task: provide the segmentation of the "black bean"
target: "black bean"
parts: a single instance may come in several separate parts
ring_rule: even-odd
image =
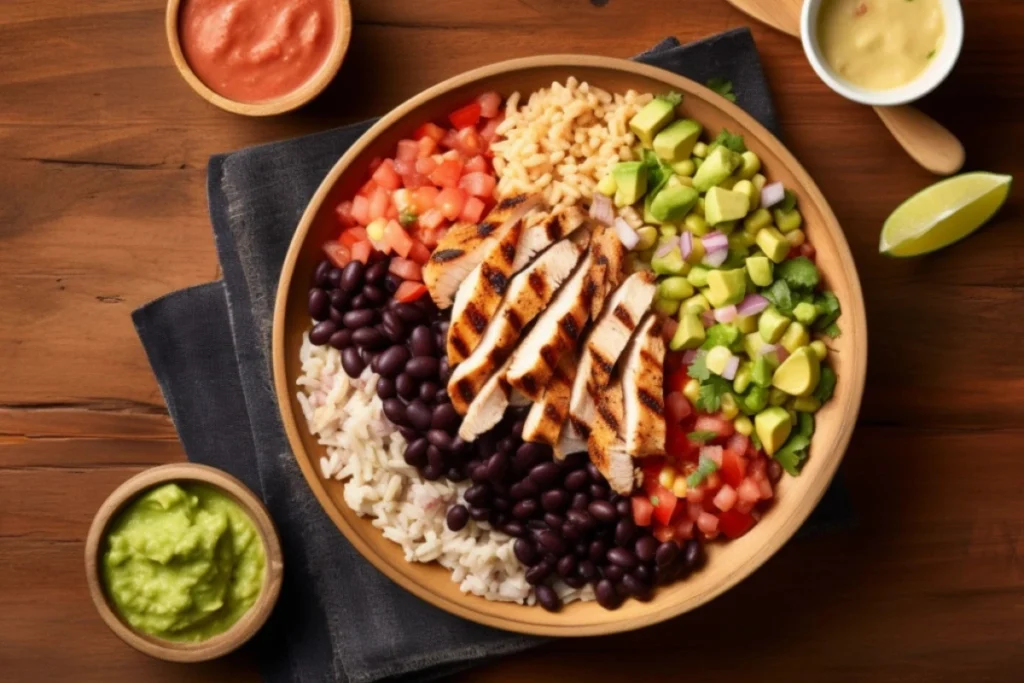
[[[435,481],[441,478],[444,472],[443,468],[439,468],[432,465],[428,465],[420,471],[423,478],[430,481]]]
[[[415,429],[423,431],[429,429],[431,420],[431,410],[422,402],[417,399],[410,403],[406,407],[406,419]]]
[[[358,378],[366,367],[366,363],[355,347],[350,347],[342,350],[342,366],[346,373],[353,378]]]
[[[363,309],[370,308],[372,305],[370,301],[362,294],[356,294],[351,300],[350,305],[349,305],[351,309]]]
[[[465,527],[469,520],[469,512],[465,505],[458,504],[450,508],[446,516],[446,520],[448,528],[453,531],[459,531]]]
[[[649,535],[641,537],[637,540],[634,548],[637,558],[642,562],[649,562],[655,559],[659,543],[654,537]]]
[[[435,341],[429,327],[425,325],[420,325],[413,329],[410,335],[410,347],[414,356],[431,356],[435,355],[436,349]]]
[[[440,359],[438,375],[441,382],[447,384],[450,378],[451,372],[451,367],[447,356],[445,356]],[[441,345],[443,350],[444,345]]]
[[[342,290],[335,289],[328,292],[331,306],[343,312],[347,310],[348,305],[350,301],[350,295]]]
[[[578,526],[570,522],[566,522],[561,527],[561,533],[564,538],[569,541],[574,541],[580,538],[583,532],[581,530]]]
[[[588,461],[588,454],[585,452],[578,452],[567,455],[562,462],[563,468],[567,471],[572,471],[581,468],[583,468]]]
[[[573,555],[567,554],[560,559],[556,565],[556,570],[559,575],[564,578],[571,576],[576,572],[577,566],[577,560]]]
[[[329,312],[328,319],[336,325],[340,327],[343,323],[344,310],[338,308],[334,306],[331,306]]]
[[[330,286],[336,289],[340,287],[342,279],[342,269],[338,268],[331,268],[328,274],[328,282]]]
[[[655,559],[656,565],[660,567],[664,567],[673,563],[679,555],[680,551],[679,545],[671,540],[660,544],[656,550]]]
[[[419,398],[425,403],[430,404],[434,403],[438,388],[436,383],[428,381],[422,384],[419,389]]]
[[[653,570],[646,565],[639,565],[631,574],[638,580],[648,585],[653,584]]]
[[[418,393],[418,386],[414,379],[409,375],[403,372],[396,379],[396,388],[399,396],[408,400],[412,400]]]
[[[543,493],[541,497],[541,503],[543,508],[549,512],[560,512],[566,508],[569,504],[569,495],[563,489],[551,489]]]
[[[415,441],[416,439],[420,438],[419,432],[405,425],[398,425],[398,429],[404,438],[409,442]]]
[[[530,479],[542,490],[550,488],[556,484],[560,476],[561,472],[559,465],[550,461],[536,465],[530,470],[529,475]]]
[[[614,506],[610,502],[602,500],[593,500],[588,507],[588,512],[596,519],[601,522],[609,523],[615,521],[617,517],[617,513]]]
[[[516,557],[524,566],[531,566],[536,562],[538,557],[535,547],[532,542],[523,538],[520,538],[514,542],[513,550]]]
[[[620,547],[611,548],[607,553],[607,557],[610,562],[627,570],[631,570],[637,566],[637,559],[635,555],[627,549]]]
[[[542,561],[529,568],[525,573],[525,578],[528,584],[536,586],[542,583],[551,573],[553,568],[551,564],[547,563],[546,561]]]
[[[558,612],[562,605],[561,600],[553,589],[546,585],[537,585],[535,589],[537,600],[541,607],[550,612]]]
[[[467,477],[465,467],[454,465],[447,470],[446,476],[450,481],[457,482],[464,481]]]
[[[589,475],[593,481],[598,482],[604,481],[604,477],[593,463],[588,460],[585,467]]]
[[[566,514],[567,518],[575,525],[584,531],[593,528],[595,523],[594,519],[589,513],[584,510],[570,509]]]
[[[488,479],[485,465],[480,464],[470,469],[470,476],[473,481],[477,483],[482,483]]]
[[[609,491],[608,487],[602,484],[592,484],[589,488],[589,494],[591,498],[596,500],[600,499],[604,499],[608,497]],[[609,503],[613,511],[615,511],[615,507]]]
[[[617,583],[620,581],[625,574],[625,570],[620,566],[612,564],[606,564],[602,569],[602,574],[605,578]]]
[[[404,402],[396,398],[390,398],[383,401],[383,411],[386,417],[393,423],[397,425],[403,425],[406,421],[406,410]]]
[[[568,550],[565,541],[558,534],[553,531],[542,531],[538,537],[539,544],[546,550],[557,555],[562,555]]]
[[[312,281],[315,286],[323,288],[329,284],[328,277],[332,267],[331,262],[324,260],[318,264],[313,273]]]
[[[340,283],[341,288],[347,291],[352,292],[360,289],[363,283],[364,269],[363,263],[357,260],[351,260],[345,267],[342,273]]]
[[[367,348],[361,347],[357,349],[360,357],[364,363],[369,364],[375,355],[373,351]]]
[[[371,350],[376,350],[385,346],[389,342],[381,332],[374,328],[370,327],[362,327],[364,328],[353,330],[352,341],[358,346]]]
[[[679,576],[682,568],[680,564],[676,563],[664,567],[656,566],[653,573],[653,580],[655,584],[664,585],[671,583]]]
[[[503,512],[510,512],[512,507],[512,502],[503,497],[496,497],[491,502],[491,507],[496,510]]]
[[[513,516],[521,520],[525,520],[535,515],[538,510],[538,506],[536,501],[532,499],[525,499],[518,502],[513,506],[512,511]]]
[[[510,536],[519,537],[525,534],[526,530],[522,523],[518,521],[508,521],[501,530]]]
[[[381,282],[388,272],[389,263],[382,261],[375,264],[366,269],[364,277],[366,282],[377,284]]]
[[[508,469],[508,457],[501,453],[494,453],[488,460],[486,466],[487,474],[487,478],[493,481],[500,481],[504,476]]]
[[[394,274],[388,273],[383,280],[384,289],[390,294],[394,294],[397,290],[403,281],[403,280]]]
[[[363,285],[362,293],[373,305],[381,305],[387,300],[388,296],[384,290],[378,287],[371,285]]]
[[[596,578],[598,575],[597,567],[594,562],[588,559],[584,559],[579,562],[578,566],[579,574],[585,579],[590,580]]]
[[[531,499],[538,495],[539,491],[535,484],[530,479],[525,479],[511,486],[509,491],[511,496],[515,499],[519,500],[524,499]]]
[[[409,361],[406,365],[405,372],[414,378],[424,380],[436,378],[439,364],[437,358],[428,356],[418,356]]]
[[[378,379],[376,386],[376,394],[382,401],[396,396],[396,390],[394,381],[391,379],[383,377]]]
[[[452,437],[445,431],[437,429],[430,429],[427,433],[427,437],[429,441],[440,449],[446,451],[452,450],[453,442]]]
[[[547,525],[541,520],[537,519],[533,519],[526,522],[531,532],[531,534],[535,536],[546,529],[547,529]]]
[[[588,486],[590,479],[585,469],[576,469],[565,476],[564,483],[564,487],[568,490],[573,492],[582,490]]]
[[[427,446],[427,456],[428,464],[437,468],[444,469],[445,461],[444,455],[442,451],[432,444]]]
[[[628,518],[624,518],[619,520],[616,525],[614,538],[617,544],[624,547],[631,543],[636,533],[636,526],[632,520]]]
[[[329,297],[323,289],[319,288],[314,288],[309,291],[308,304],[308,311],[310,316],[317,321],[325,320],[328,316],[329,306]]]
[[[486,484],[476,484],[465,491],[464,498],[469,504],[477,506],[484,506],[491,501],[491,490]]]
[[[386,350],[380,355],[379,366],[379,371],[382,377],[393,378],[399,375],[402,371],[409,359],[409,351],[402,345],[394,345]]]
[[[509,436],[503,438],[497,442],[497,450],[509,456],[510,456],[516,453],[518,443],[515,439]],[[517,462],[518,464],[518,457]]]
[[[421,467],[425,465],[427,461],[426,453],[428,444],[425,439],[419,438],[408,445],[404,455],[405,461],[410,465],[414,467]]]
[[[395,313],[405,322],[414,324],[419,323],[425,320],[426,316],[422,310],[413,304],[407,303],[399,303],[394,308]]]
[[[623,518],[627,518],[631,516],[632,512],[632,508],[630,500],[627,498],[623,498],[614,503],[619,516]]]
[[[405,327],[400,317],[396,314],[394,310],[384,310],[381,314],[382,322],[392,325],[404,331]]]
[[[449,403],[445,403],[434,407],[430,426],[434,429],[442,430],[450,433],[454,433],[458,430],[461,420],[455,408]]]
[[[548,512],[544,512],[543,518],[548,527],[555,531],[560,531],[565,523],[565,518],[554,513]]]
[[[582,588],[587,584],[587,580],[578,575],[574,575],[563,579],[566,584],[573,588],[577,589]]]
[[[351,345],[352,339],[352,331],[348,329],[340,329],[333,334],[332,334],[329,340],[329,344],[336,349],[342,350]]]
[[[469,511],[470,517],[474,520],[480,522],[487,521],[491,511],[487,508],[475,507],[470,506]]]
[[[549,448],[542,444],[532,443],[523,443],[515,452],[516,461],[524,471],[529,471],[535,466],[547,458],[549,454]],[[557,464],[555,466],[557,473]]]
[[[450,402],[448,394],[446,389],[442,387],[442,388],[437,391],[434,398],[436,404],[442,404]]]
[[[683,550],[683,563],[686,568],[691,570],[696,568],[700,565],[703,558],[701,544],[696,539],[690,539],[686,544]]]
[[[578,492],[573,495],[571,506],[572,509],[581,510],[585,510],[588,508],[589,500],[586,494],[582,492]]]
[[[344,324],[348,329],[356,330],[373,324],[376,315],[375,311],[368,309],[350,311],[344,314],[343,319]]]
[[[314,325],[309,334],[310,342],[316,345],[323,345],[327,344],[330,338],[337,329],[337,325],[333,322],[329,320],[325,320]]]
[[[620,605],[620,600],[613,584],[609,579],[602,579],[596,584],[595,591],[597,602],[604,608],[610,610],[616,609]]]
[[[627,574],[622,579],[622,585],[630,595],[639,599],[646,599],[650,593],[650,588],[645,584],[632,575]]]

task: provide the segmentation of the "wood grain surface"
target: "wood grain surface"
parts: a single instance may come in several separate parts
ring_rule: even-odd
[[[356,0],[350,52],[335,83],[311,106],[283,118],[252,121],[218,110],[195,95],[174,69],[163,35],[163,5],[155,0],[3,0],[0,4],[0,681],[256,681],[254,661],[246,651],[211,664],[185,666],[159,662],[131,650],[106,629],[89,601],[81,558],[90,518],[107,494],[132,473],[184,457],[128,315],[134,307],[174,289],[214,279],[219,274],[205,204],[205,160],[213,153],[310,132],[384,112],[403,99],[448,76],[492,61],[555,51],[629,56],[670,33],[686,41],[748,22],[723,0]],[[1024,652],[1024,366],[1020,351],[1024,327],[1024,202],[1018,189],[993,225],[960,245],[921,260],[889,260],[876,254],[880,223],[904,198],[933,180],[901,151],[871,110],[843,101],[817,80],[792,38],[753,27],[780,114],[784,139],[827,195],[849,238],[864,284],[872,342],[864,409],[843,469],[859,516],[855,528],[794,541],[749,579],[710,605],[657,627],[623,636],[563,642],[466,673],[461,681],[659,680],[663,677],[726,681],[1019,681]],[[965,1],[967,36],[961,61],[950,80],[921,106],[960,137],[968,150],[967,167],[1024,176],[1024,45],[1020,40],[1024,3],[1001,0]]]

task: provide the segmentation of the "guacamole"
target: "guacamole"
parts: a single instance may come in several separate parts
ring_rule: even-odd
[[[119,613],[137,630],[168,640],[195,642],[206,640],[229,629],[255,602],[263,584],[266,558],[262,541],[254,525],[242,507],[226,495],[204,484],[171,484],[159,486],[146,492],[121,512],[108,531],[102,565],[105,588]]]

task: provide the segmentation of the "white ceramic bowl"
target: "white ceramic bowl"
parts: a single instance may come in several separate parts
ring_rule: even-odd
[[[881,90],[865,89],[848,82],[833,71],[824,58],[818,42],[818,14],[825,0],[806,0],[803,5],[801,20],[801,37],[804,50],[814,70],[823,81],[836,92],[849,99],[860,103],[875,106],[892,106],[906,104],[921,98],[942,83],[951,71],[959,56],[963,44],[964,24],[962,11],[959,0],[939,0],[945,19],[945,35],[942,47],[929,66],[911,82],[896,88]]]

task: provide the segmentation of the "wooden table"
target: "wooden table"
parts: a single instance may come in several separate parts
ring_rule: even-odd
[[[169,291],[219,277],[205,202],[205,166],[210,154],[311,132],[383,112],[431,83],[486,62],[548,52],[583,52],[629,57],[672,32],[685,42],[747,22],[722,0],[356,0],[353,43],[340,78],[318,102],[294,116],[255,121],[220,112],[194,95],[172,66],[163,34],[163,5],[157,0],[4,0],[0,7],[0,678],[4,681],[256,681],[256,669],[244,653],[209,665],[184,667],[151,660],[122,644],[103,626],[88,598],[82,566],[83,540],[94,510],[117,484],[143,468],[185,457],[128,316],[132,309]],[[744,584],[692,614],[635,634],[557,644],[465,674],[464,681],[653,680],[682,674],[683,680],[874,681],[1019,681],[1024,660],[1024,363],[1024,238],[1019,191],[990,228],[947,251],[918,260],[889,260],[876,253],[881,222],[903,199],[933,180],[906,157],[870,110],[842,100],[817,80],[794,40],[758,26],[754,30],[781,117],[784,138],[817,180],[844,226],[862,275],[871,327],[870,375],[860,423],[846,458],[846,475],[859,518],[855,530],[794,541]],[[1024,44],[1020,36],[1024,4],[999,0],[965,2],[968,42],[952,79],[923,105],[965,141],[969,167],[1016,174],[1024,182]]]

